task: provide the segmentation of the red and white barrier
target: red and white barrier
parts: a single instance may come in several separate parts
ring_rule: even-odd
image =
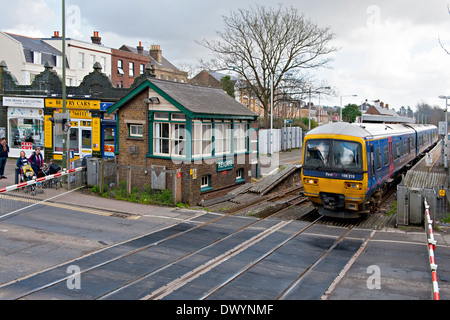
[[[440,300],[439,290],[437,278],[437,266],[435,258],[434,253],[436,246],[436,241],[434,238],[432,222],[430,215],[429,206],[427,202],[426,197],[424,201],[425,206],[426,224],[425,228],[427,236],[428,244],[428,253],[430,261],[430,267],[432,276],[433,292],[433,300]]]
[[[42,182],[53,179],[58,177],[65,176],[69,174],[81,171],[85,169],[85,167],[81,167],[75,169],[65,170],[61,172],[59,172],[53,175],[50,175],[33,180],[21,183],[0,189],[0,194],[16,190],[24,187],[29,186]]]

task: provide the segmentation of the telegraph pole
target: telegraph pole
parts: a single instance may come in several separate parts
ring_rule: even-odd
[[[66,38],[65,7],[65,0],[62,0],[62,96],[63,114],[66,114],[66,57]],[[70,169],[68,153],[68,140],[69,134],[64,135],[64,129],[63,131],[63,148],[62,163],[62,167],[66,166],[67,170]],[[70,116],[68,120],[70,122]]]

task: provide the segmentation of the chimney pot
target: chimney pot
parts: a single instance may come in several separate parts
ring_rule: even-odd
[[[94,33],[92,37],[91,38],[92,43],[95,44],[101,45],[101,37],[99,37],[99,33],[98,31],[94,31]]]
[[[137,46],[138,55],[139,54],[143,54],[143,51],[144,49],[141,42],[139,42],[139,46]]]

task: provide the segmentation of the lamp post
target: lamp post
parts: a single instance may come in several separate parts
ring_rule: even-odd
[[[444,168],[447,169],[448,167],[448,123],[448,99],[450,99],[450,96],[442,96],[444,95],[438,97],[441,99],[445,99],[445,127],[444,146]]]
[[[341,123],[343,121],[342,116],[342,107],[343,109],[342,102],[342,98],[345,97],[357,97],[357,95],[355,94],[353,95],[348,95],[340,96],[340,121]]]

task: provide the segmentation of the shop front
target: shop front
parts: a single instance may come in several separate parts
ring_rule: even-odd
[[[44,98],[12,97],[3,97],[3,104],[7,109],[7,128],[0,128],[0,134],[3,138],[6,132],[8,133],[6,137],[10,148],[9,156],[13,158],[18,158],[20,155],[20,151],[24,150],[27,157],[31,156],[32,152],[38,147],[44,148]]]
[[[81,159],[87,156],[100,156],[102,152],[101,143],[101,124],[100,101],[88,100],[81,100],[69,99],[67,102],[67,109],[70,113],[70,125],[68,139],[68,147],[71,154],[73,154],[73,160]],[[56,135],[53,131],[53,123],[49,120],[57,113],[62,113],[62,99],[46,99],[45,104],[46,109],[45,122],[45,145],[46,155],[57,160],[62,160],[63,154],[63,140],[66,137],[62,135]]]

